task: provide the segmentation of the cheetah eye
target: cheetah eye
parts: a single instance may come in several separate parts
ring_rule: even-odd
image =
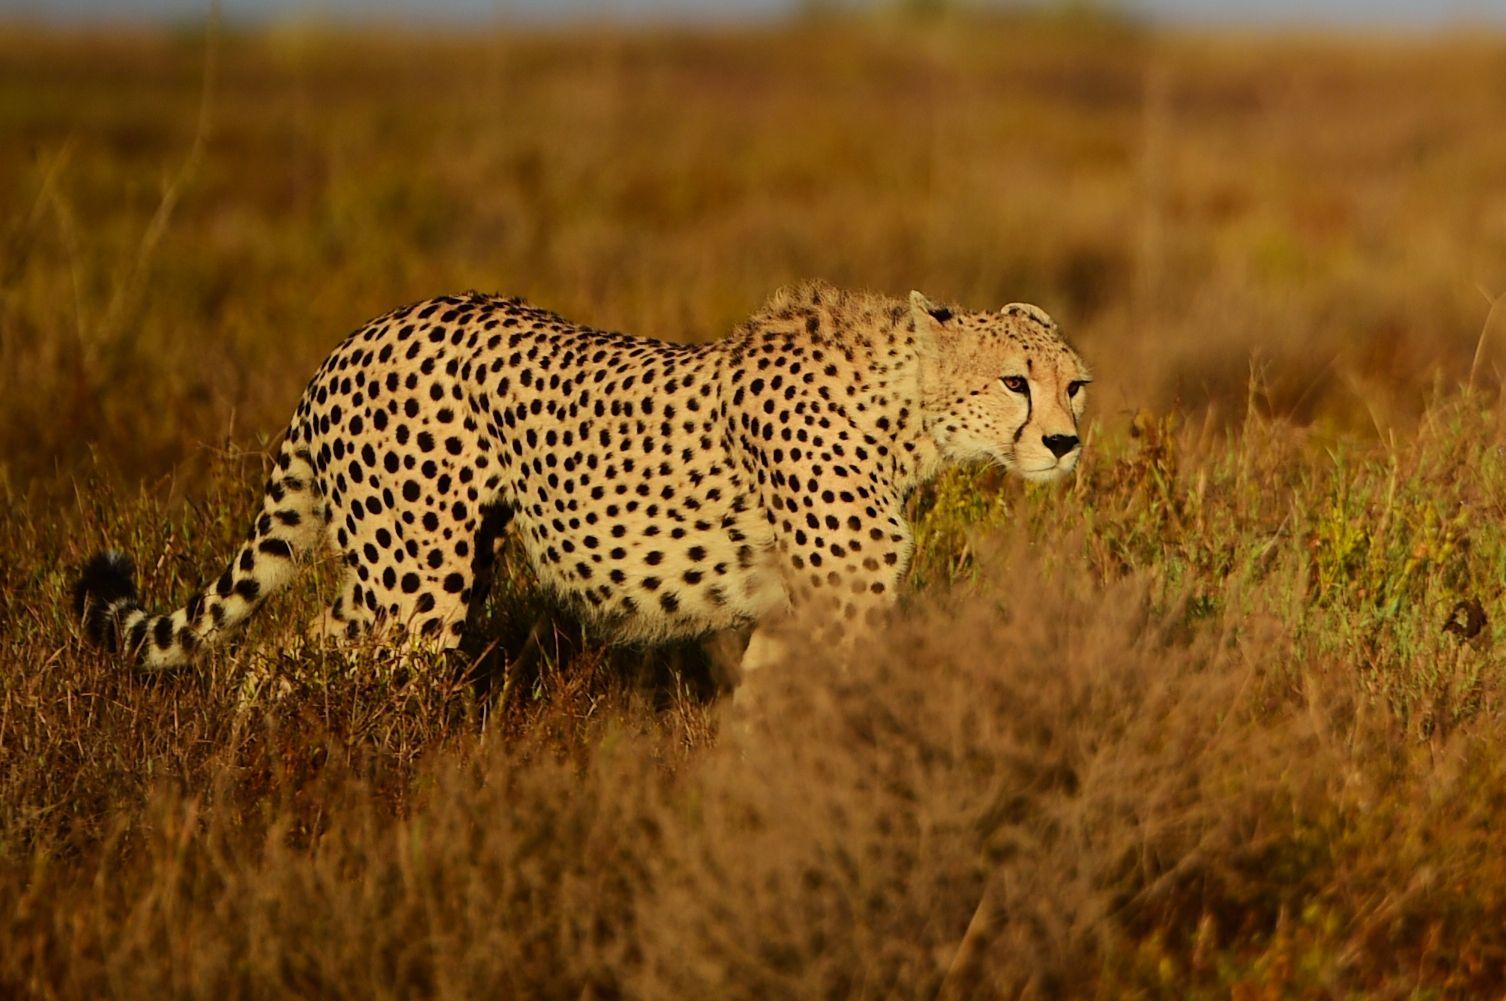
[[[1028,383],[1025,377],[1017,376],[1007,376],[1001,378],[1001,381],[1006,388],[1012,392],[1024,395],[1028,393]]]
[[[1092,380],[1075,380],[1068,384],[1066,391],[1069,398],[1075,398],[1078,392]]]

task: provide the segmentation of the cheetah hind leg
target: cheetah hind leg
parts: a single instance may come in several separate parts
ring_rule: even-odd
[[[417,650],[450,650],[457,647],[463,634],[476,626],[492,583],[496,561],[511,514],[502,504],[483,507],[480,518],[464,527],[473,538],[469,567],[453,560],[441,569],[429,564],[424,571],[402,574],[390,585],[374,580],[364,585],[360,578],[355,554],[346,555],[347,568],[338,598],[310,625],[309,639],[321,646],[350,651],[362,646],[389,641]]]
[[[310,625],[307,638],[317,645],[347,649],[367,635],[377,618],[364,605],[364,593],[355,569],[348,567],[343,576],[339,596]]]
[[[362,595],[358,576],[354,568],[347,568],[343,576],[339,596],[303,628],[301,641],[288,650],[295,655],[293,661],[280,667],[260,662],[242,679],[238,700],[240,708],[245,709],[269,697],[277,699],[297,691],[297,681],[309,682],[305,660],[311,653],[333,653],[339,658],[347,658],[358,649],[360,643],[369,639],[375,617],[359,601]],[[311,663],[321,671],[330,664],[316,659]]]
[[[422,578],[417,591],[395,595],[361,583],[353,567],[345,574],[338,597],[310,625],[306,638],[314,648],[332,653],[345,662],[344,669],[351,669],[389,679],[426,676],[433,656],[456,648],[467,610],[458,595],[446,592],[442,585]]]

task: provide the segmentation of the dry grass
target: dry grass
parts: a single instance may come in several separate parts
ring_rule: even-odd
[[[198,33],[95,36],[0,30],[0,993],[32,995],[710,997],[909,996],[1478,996],[1506,991],[1506,768],[1500,614],[1506,567],[1506,467],[1497,363],[1506,317],[1489,299],[1506,289],[1506,39],[1188,38],[1101,21],[1027,18],[1002,21],[821,21],[753,31],[405,38],[284,31],[226,36],[200,131],[204,49]],[[1058,314],[1098,371],[1090,452],[1072,484],[1042,491],[973,472],[949,476],[914,498],[921,539],[907,611],[845,674],[806,650],[770,678],[758,720],[731,723],[699,649],[606,650],[534,596],[514,555],[469,660],[405,679],[375,650],[348,660],[279,655],[279,642],[313,611],[324,575],[269,607],[246,637],[187,676],[143,680],[78,645],[65,605],[71,569],[105,541],[138,555],[149,595],[182,596],[242,534],[266,455],[308,373],[343,331],[397,302],[470,286],[524,294],[582,320],[684,340],[717,336],[784,280],[810,276],[985,305],[1031,299]],[[1471,600],[1487,619],[1477,633],[1443,628]]]

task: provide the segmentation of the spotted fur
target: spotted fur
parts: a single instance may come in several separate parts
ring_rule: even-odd
[[[783,290],[723,341],[686,346],[587,328],[520,300],[472,293],[406,305],[355,330],[320,366],[296,408],[249,536],[217,580],[170,613],[154,615],[141,608],[125,557],[105,553],[85,567],[75,595],[88,636],[155,669],[179,665],[245,619],[323,538],[346,563],[344,587],[321,621],[324,634],[344,638],[379,630],[453,647],[480,592],[495,535],[511,521],[541,583],[619,639],[662,639],[763,621],[797,607],[825,607],[837,623],[890,603],[909,559],[912,535],[901,514],[904,495],[950,463],[991,460],[1036,480],[1061,476],[1076,464],[1086,370],[1043,311],[1019,303],[988,314],[933,304],[915,292],[909,302],[810,283]]]

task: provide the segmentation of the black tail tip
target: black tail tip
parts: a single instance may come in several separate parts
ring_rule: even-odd
[[[85,635],[94,643],[107,643],[113,637],[111,608],[122,600],[134,601],[137,597],[134,581],[135,567],[129,556],[117,551],[107,551],[94,556],[83,566],[73,591],[74,613],[81,618]]]

